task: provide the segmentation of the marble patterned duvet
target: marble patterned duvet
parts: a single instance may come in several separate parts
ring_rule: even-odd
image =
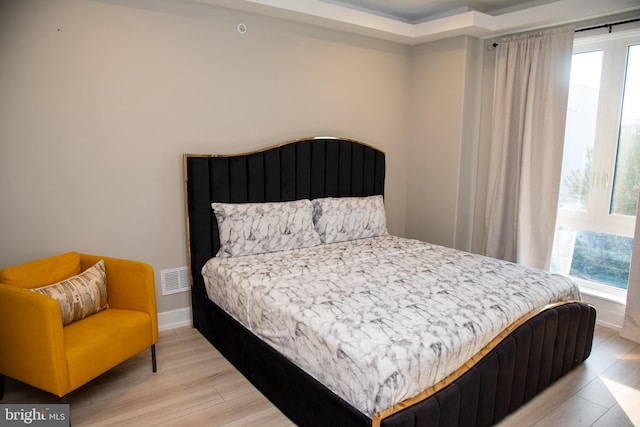
[[[364,414],[369,416],[417,394],[440,381],[460,367],[507,326],[526,314],[549,303],[580,299],[578,287],[566,278],[518,265],[413,240],[389,236],[373,238],[290,251],[233,258],[212,258],[202,269],[209,298],[257,335]]]

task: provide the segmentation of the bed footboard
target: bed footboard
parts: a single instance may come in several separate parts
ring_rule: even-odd
[[[380,425],[387,427],[405,427],[425,425],[434,426],[487,426],[494,425],[529,401],[562,376],[583,362],[591,352],[596,315],[595,309],[587,304],[571,303],[543,312],[518,328],[475,366],[456,381],[428,399],[384,419]]]

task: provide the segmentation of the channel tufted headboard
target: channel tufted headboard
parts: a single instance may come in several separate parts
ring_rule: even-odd
[[[385,153],[355,140],[330,137],[313,137],[288,142],[255,152],[233,155],[198,155],[187,154],[183,155],[188,248],[193,287],[202,286],[201,270],[206,261],[215,255],[220,247],[217,224],[211,205],[213,201],[230,203],[287,201],[325,197],[384,195],[385,165]]]

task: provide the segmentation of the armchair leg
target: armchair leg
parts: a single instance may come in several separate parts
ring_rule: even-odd
[[[151,347],[152,365],[152,369],[154,373],[157,372],[156,353],[155,345],[154,343]]]
[[[4,392],[5,379],[5,375],[1,374],[0,375],[0,400],[4,399],[3,398]]]

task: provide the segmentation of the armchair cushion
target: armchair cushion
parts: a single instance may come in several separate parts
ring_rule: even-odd
[[[112,367],[149,347],[155,343],[149,330],[150,317],[148,313],[132,310],[125,310],[114,308],[110,308],[63,328],[66,359],[68,366],[70,388],[74,389],[99,375]]]
[[[31,291],[45,295],[55,299],[59,304],[61,312],[63,325],[67,325],[71,323],[96,313],[108,307],[106,277],[104,260],[100,260],[94,265],[83,272],[67,279],[51,285],[43,287],[30,289]]]
[[[58,282],[80,273],[81,267],[80,254],[76,252],[70,252],[47,258],[29,262],[0,270],[0,283],[2,283],[23,288],[31,288],[43,286]]]

